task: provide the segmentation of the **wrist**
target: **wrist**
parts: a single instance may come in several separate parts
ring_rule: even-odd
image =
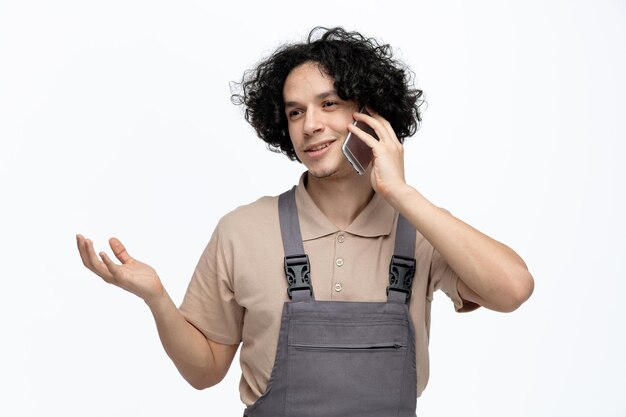
[[[418,193],[416,189],[404,182],[396,185],[387,189],[382,195],[389,204],[397,210],[401,211],[402,206],[414,193]]]
[[[143,299],[146,304],[150,309],[155,314],[167,307],[168,304],[173,303],[169,296],[162,285],[159,291],[149,297]]]

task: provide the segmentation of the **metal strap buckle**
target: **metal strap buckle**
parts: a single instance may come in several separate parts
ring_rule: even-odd
[[[304,254],[305,255],[299,255],[285,256],[284,262],[285,272],[289,286],[287,290],[290,300],[292,297],[292,291],[308,290],[312,296],[312,290],[310,278],[310,265],[308,255]]]
[[[415,258],[403,257],[404,256],[393,255],[391,259],[389,273],[390,274],[389,283],[390,284],[387,288],[387,296],[390,290],[402,292],[406,294],[406,302],[410,300],[412,282],[415,272],[416,261]]]

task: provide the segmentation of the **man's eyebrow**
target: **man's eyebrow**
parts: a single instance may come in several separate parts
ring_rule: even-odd
[[[337,96],[337,90],[333,89],[321,93],[316,96],[316,99],[321,100],[331,96]],[[295,101],[288,101],[284,103],[285,108],[286,107],[294,107],[298,106],[299,103]]]

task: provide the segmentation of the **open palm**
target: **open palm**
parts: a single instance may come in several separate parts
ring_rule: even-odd
[[[115,285],[128,291],[138,296],[147,302],[161,295],[164,290],[161,282],[155,270],[150,266],[131,257],[126,250],[123,244],[116,238],[111,238],[109,241],[110,246],[117,259],[121,262],[121,265],[114,263],[105,252],[99,252],[99,259],[94,250],[92,241],[83,237],[82,235],[77,235],[77,244],[80,255],[84,265],[93,272],[102,278],[106,282]]]

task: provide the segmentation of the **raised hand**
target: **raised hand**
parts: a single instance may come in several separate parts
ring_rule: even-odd
[[[121,265],[114,263],[105,252],[100,252],[98,257],[94,250],[92,241],[79,234],[76,236],[79,253],[83,263],[87,268],[99,276],[106,282],[117,286],[136,295],[141,298],[148,304],[157,299],[164,293],[164,288],[155,270],[150,266],[135,259],[130,256],[121,242],[116,238],[111,238],[109,241],[110,246],[117,259],[121,262]]]
[[[373,155],[371,178],[371,182],[374,190],[385,198],[388,198],[389,194],[398,189],[406,185],[404,175],[404,159],[403,146],[398,139],[390,123],[371,109],[367,108],[369,115],[364,113],[353,113],[354,119],[367,123],[371,128],[375,130],[378,140],[352,124],[348,126],[348,129],[355,134],[372,149]]]

